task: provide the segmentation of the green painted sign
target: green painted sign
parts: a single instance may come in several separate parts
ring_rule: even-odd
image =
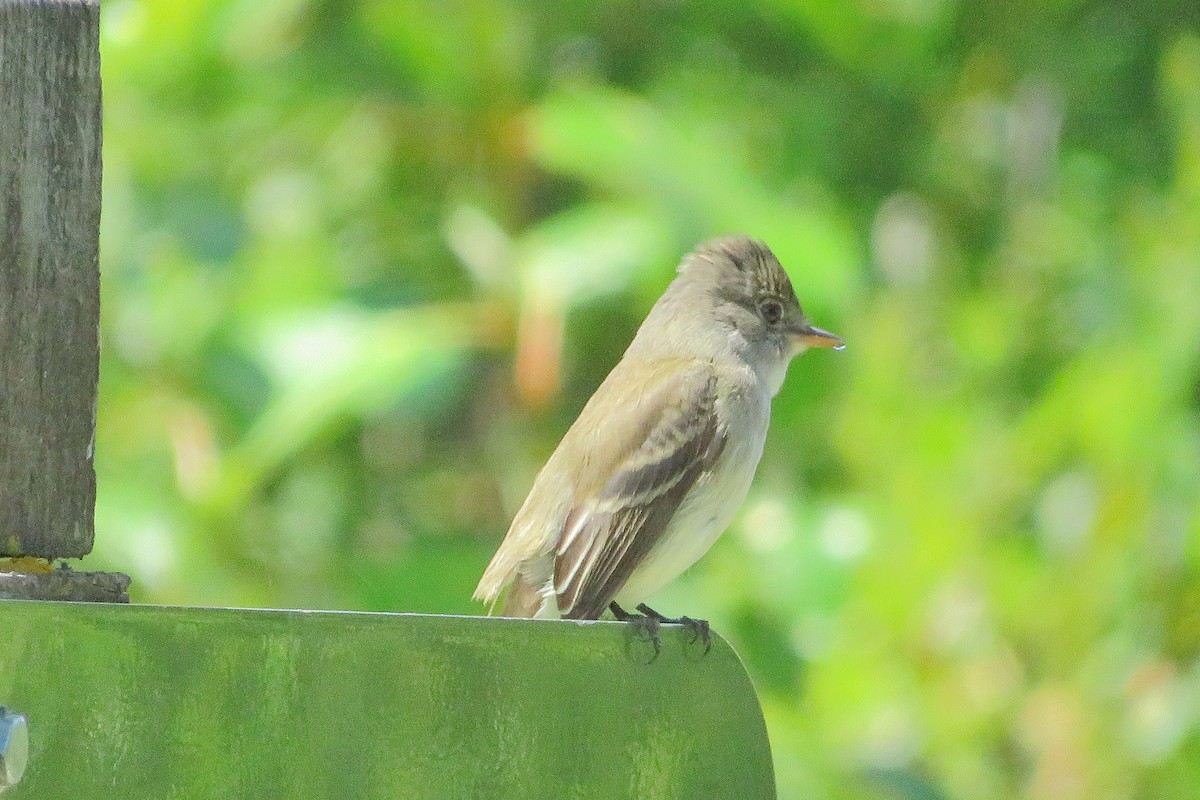
[[[28,765],[21,782],[4,793],[4,800],[83,798],[392,798],[739,798],[775,798],[770,752],[757,697],[734,651],[718,637],[708,655],[678,627],[665,627],[660,657],[626,625],[396,614],[243,610],[12,601],[0,601],[0,704],[28,720]]]

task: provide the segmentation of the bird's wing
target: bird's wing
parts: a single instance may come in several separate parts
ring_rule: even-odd
[[[596,491],[577,498],[566,518],[555,554],[554,585],[562,618],[594,619],[604,611],[633,572],[660,539],[681,502],[700,476],[712,467],[725,445],[725,431],[716,416],[717,378],[706,365],[670,377],[674,378],[649,409],[638,410],[647,417],[640,428],[645,436],[595,482]]]

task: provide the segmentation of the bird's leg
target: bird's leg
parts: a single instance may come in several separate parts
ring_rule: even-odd
[[[651,662],[657,659],[661,651],[661,641],[659,630],[661,615],[650,615],[636,614],[625,611],[616,601],[610,603],[609,609],[618,621],[626,622],[650,641],[654,649],[654,655]]]
[[[704,645],[704,653],[708,654],[711,649],[711,627],[707,620],[696,619],[686,616],[675,618],[668,618],[643,603],[636,607],[646,618],[655,619],[658,623],[677,624],[684,626],[691,634],[690,642],[702,641]]]
[[[633,621],[639,617],[639,615],[633,614],[624,610],[619,604],[614,601],[609,604],[609,609],[617,620],[627,622]]]

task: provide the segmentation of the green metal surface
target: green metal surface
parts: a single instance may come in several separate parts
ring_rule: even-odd
[[[765,728],[754,690],[733,650],[717,637],[708,656],[677,627],[664,628],[662,655],[649,664],[650,649],[622,624],[554,622],[397,614],[207,609],[0,600],[0,704],[28,717],[30,759],[23,782],[4,793],[4,800],[32,798],[501,798],[775,798],[774,781]]]

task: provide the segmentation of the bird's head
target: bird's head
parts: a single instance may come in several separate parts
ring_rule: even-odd
[[[713,312],[728,334],[739,340],[739,349],[746,348],[762,359],[783,361],[784,366],[792,358],[811,347],[844,348],[843,340],[834,334],[812,325],[804,314],[788,276],[773,253],[762,241],[739,235],[713,240],[701,246],[680,265],[680,278],[706,286],[711,294]]]

